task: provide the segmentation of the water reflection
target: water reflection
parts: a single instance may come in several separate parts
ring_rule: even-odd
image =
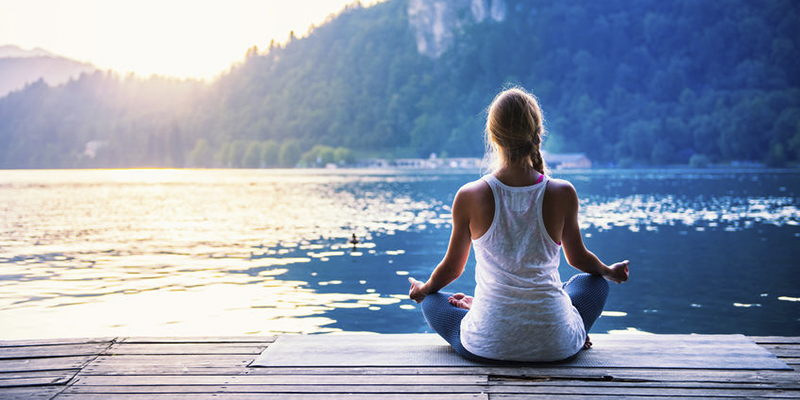
[[[0,171],[0,327],[0,338],[139,335],[191,335],[350,331],[411,332],[426,330],[416,305],[406,298],[406,275],[424,278],[443,255],[449,235],[450,202],[461,184],[476,178],[478,173],[460,174],[355,171],[97,170],[93,171]],[[707,239],[712,231],[758,246],[765,237],[790,247],[771,255],[784,276],[797,277],[785,265],[784,258],[796,259],[799,217],[797,189],[798,174],[778,175],[628,172],[598,172],[564,176],[575,184],[582,196],[581,222],[588,241],[600,246],[603,257],[638,257],[642,260],[662,259],[663,247],[687,247],[685,240]],[[660,266],[639,262],[636,286],[625,287],[597,325],[607,331],[634,330],[670,330],[697,331],[702,322],[686,322],[684,308],[706,315],[730,308],[746,312],[758,309],[778,310],[798,326],[800,292],[772,282],[758,281],[757,290],[767,295],[752,299],[742,288],[729,295],[722,289],[712,297],[687,294],[678,301],[638,291],[664,284],[683,285],[663,275]],[[469,291],[472,259],[464,278],[452,289]],[[669,323],[648,319],[655,315],[673,317],[684,320]],[[715,263],[726,255],[715,249]],[[763,247],[751,247],[757,256],[762,256]],[[638,243],[633,255],[625,245]],[[355,246],[349,242],[353,234],[360,239]]]

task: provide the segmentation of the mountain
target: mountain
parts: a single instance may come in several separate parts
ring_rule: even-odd
[[[35,48],[30,50],[26,50],[14,45],[2,45],[0,48],[0,58],[17,58],[40,57],[55,57],[56,55],[45,50],[40,48]]]
[[[72,78],[77,78],[81,73],[95,71],[95,66],[55,55],[45,50],[38,48],[31,50],[25,50],[13,45],[0,46],[0,98],[12,91],[22,89],[25,85],[42,79],[51,86],[62,84]]]
[[[535,93],[543,106],[549,136],[544,145],[552,152],[584,152],[598,165],[654,165],[742,161],[778,166],[800,162],[800,2],[789,0],[723,0],[712,2],[685,0],[524,1],[520,0],[391,0],[368,7],[353,5],[315,29],[307,37],[248,51],[245,59],[213,83],[184,82],[158,78],[134,79],[98,72],[58,87],[36,84],[0,99],[0,167],[245,166],[311,164],[357,156],[479,156],[484,150],[482,133],[486,107],[501,88],[517,83]]]

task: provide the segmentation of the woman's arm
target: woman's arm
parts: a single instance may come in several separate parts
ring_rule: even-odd
[[[579,202],[577,194],[573,186],[564,180],[555,188],[558,193],[559,203],[564,208],[565,216],[561,239],[566,258],[570,265],[584,272],[602,276],[614,282],[619,283],[626,281],[629,275],[628,267],[629,263],[627,260],[613,264],[610,268],[601,261],[590,251],[584,245],[578,221]]]
[[[424,283],[409,277],[411,285],[409,296],[418,303],[422,301],[427,294],[437,292],[459,277],[463,273],[468,257],[471,244],[470,223],[470,211],[475,209],[477,198],[474,186],[465,186],[460,189],[455,197],[452,208],[452,230],[448,249],[443,259],[434,270],[429,279]]]

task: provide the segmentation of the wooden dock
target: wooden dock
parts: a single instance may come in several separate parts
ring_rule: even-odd
[[[725,399],[760,398],[800,398],[800,337],[751,337],[758,345],[776,355],[794,369],[785,371],[749,369],[504,367],[286,367],[255,368],[247,366],[276,339],[272,337],[196,337],[192,338],[120,338],[0,341],[0,399],[192,399],[403,399],[440,399],[445,400],[478,399],[635,399],[702,398]]]

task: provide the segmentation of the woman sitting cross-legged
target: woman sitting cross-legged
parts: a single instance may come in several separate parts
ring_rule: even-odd
[[[499,93],[489,108],[486,126],[487,144],[495,161],[491,174],[463,186],[456,195],[452,207],[452,233],[446,255],[425,283],[409,278],[411,285],[409,296],[422,304],[423,314],[429,325],[449,343],[458,354],[465,358],[483,362],[502,361],[545,362],[566,359],[591,346],[587,333],[602,311],[609,290],[607,280],[618,283],[628,280],[628,260],[607,266],[584,246],[578,222],[578,198],[574,187],[567,181],[548,178],[540,149],[544,130],[541,110],[535,98],[521,88],[512,88]],[[475,297],[460,294],[451,295],[438,292],[462,274],[472,244],[477,259]],[[557,270],[562,246],[569,264],[583,272],[562,284]]]

